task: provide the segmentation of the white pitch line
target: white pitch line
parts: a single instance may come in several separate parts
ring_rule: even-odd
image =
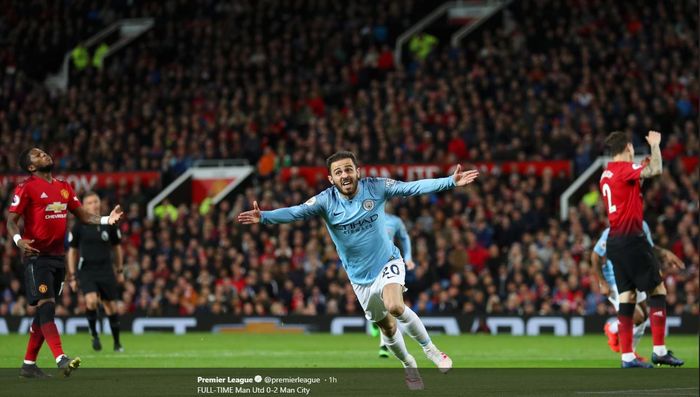
[[[689,388],[671,388],[649,389],[639,389],[621,390],[599,391],[577,391],[576,394],[604,394],[627,393],[636,393],[647,394],[660,392],[681,391],[694,391],[699,389],[695,387]],[[684,395],[689,395],[687,394],[681,394]]]

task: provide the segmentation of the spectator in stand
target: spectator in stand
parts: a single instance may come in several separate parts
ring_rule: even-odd
[[[231,215],[240,212],[248,197],[262,191],[274,192],[260,202],[266,208],[297,204],[321,187],[296,176],[282,182],[278,172],[281,167],[313,165],[340,147],[362,153],[362,163],[418,163],[440,159],[495,162],[571,159],[577,173],[601,153],[603,136],[613,129],[627,130],[638,142],[651,126],[664,132],[663,156],[669,167],[662,176],[645,185],[645,206],[655,239],[683,259],[688,269],[666,273],[669,312],[700,314],[698,303],[699,178],[697,165],[685,167],[682,159],[700,154],[698,135],[698,21],[692,2],[644,3],[632,10],[627,2],[525,1],[511,3],[512,23],[483,29],[455,49],[442,42],[432,49],[431,60],[409,68],[397,63],[388,44],[425,13],[431,2],[354,2],[351,8],[332,2],[302,1],[296,9],[282,2],[237,1],[233,4],[202,8],[186,1],[170,7],[159,1],[141,1],[127,8],[103,3],[97,19],[87,19],[87,9],[63,13],[60,5],[47,8],[44,19],[29,18],[25,2],[13,0],[2,12],[5,17],[0,31],[12,45],[0,50],[7,67],[0,71],[0,169],[16,172],[17,154],[25,147],[39,145],[52,149],[58,170],[87,171],[160,170],[165,184],[200,158],[243,158],[264,167],[243,193],[202,213],[188,205],[174,208],[178,218],[145,219],[146,204],[158,189],[136,183],[130,192],[116,183],[100,192],[111,204],[122,203],[128,218],[123,224],[126,280],[119,309],[122,314],[200,313],[359,314],[336,254],[321,248],[332,245],[320,221],[280,229],[275,234],[263,227],[243,231],[231,223]],[[500,170],[487,174],[474,191],[393,202],[414,242],[415,274],[407,278],[409,304],[418,312],[611,314],[590,278],[590,243],[606,226],[600,201],[590,200],[571,209],[568,222],[558,219],[558,197],[572,179],[556,174],[514,176]],[[52,56],[50,48],[61,48],[57,58],[106,24],[122,16],[151,16],[158,21],[154,29],[129,47],[104,60],[103,68],[72,72],[69,92],[55,97],[33,84],[32,58]],[[6,231],[0,224],[0,313],[23,313],[28,310],[16,287],[23,271]],[[73,295],[58,303],[57,313],[84,313],[84,303]],[[0,186],[0,209],[6,215],[12,186]],[[54,36],[64,45],[53,47],[49,41]],[[278,15],[290,15],[286,24],[280,24]]]

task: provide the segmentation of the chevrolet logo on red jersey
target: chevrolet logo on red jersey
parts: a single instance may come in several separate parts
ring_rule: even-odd
[[[58,213],[63,212],[67,210],[67,204],[65,203],[58,202],[54,202],[46,206],[45,211],[47,212],[51,212]]]

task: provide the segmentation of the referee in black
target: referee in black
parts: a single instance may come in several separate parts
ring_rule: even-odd
[[[104,306],[104,310],[108,317],[113,338],[114,338],[114,352],[124,352],[119,337],[119,320],[117,312],[117,282],[123,283],[123,253],[120,245],[121,233],[116,225],[93,225],[76,222],[69,236],[68,267],[67,279],[72,289],[76,292],[78,283],[85,298],[87,309],[86,313],[92,338],[92,347],[96,352],[102,349],[96,327],[98,307],[101,299]],[[99,215],[101,204],[100,198],[97,193],[89,192],[83,196],[83,209],[92,214]],[[78,272],[76,281],[76,266]]]

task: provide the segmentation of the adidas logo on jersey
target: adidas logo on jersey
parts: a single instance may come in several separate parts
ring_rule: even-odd
[[[41,196],[39,197],[43,199],[48,198],[48,195],[44,192],[42,192]]]

